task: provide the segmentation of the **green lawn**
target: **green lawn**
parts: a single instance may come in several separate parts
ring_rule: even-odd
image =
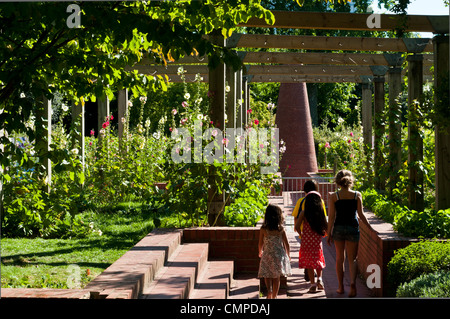
[[[91,212],[82,214],[85,220],[94,222],[96,227],[102,231],[102,235],[95,234],[86,238],[78,239],[6,238],[1,238],[1,287],[48,288],[68,288],[68,280],[74,267],[80,272],[80,287],[83,287],[132,247],[155,227],[153,223],[153,213],[139,210],[139,205],[129,203],[124,209],[117,209],[111,213],[95,214]]]

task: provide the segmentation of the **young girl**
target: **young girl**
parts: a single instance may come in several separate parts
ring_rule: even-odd
[[[317,289],[322,290],[323,288],[321,276],[322,270],[326,266],[323,252],[322,239],[326,234],[327,226],[327,222],[323,207],[321,195],[315,191],[311,191],[306,195],[305,202],[305,209],[301,211],[296,223],[296,229],[299,229],[299,225],[303,224],[300,249],[299,264],[299,268],[306,268],[311,285],[309,292],[316,292]],[[314,271],[315,269],[318,277],[316,285],[315,281]]]
[[[278,294],[280,283],[280,276],[287,276],[291,275],[290,258],[290,249],[286,234],[283,225],[283,215],[280,207],[273,205],[269,205],[266,209],[264,221],[260,231],[259,243],[258,247],[259,249],[260,265],[258,274],[258,278],[264,278],[266,286],[268,291],[267,296],[268,299],[275,299]]]

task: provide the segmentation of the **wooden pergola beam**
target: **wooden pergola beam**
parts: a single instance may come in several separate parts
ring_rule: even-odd
[[[240,24],[239,26],[246,27],[281,28],[304,29],[348,30],[371,31],[391,31],[400,28],[408,32],[428,32],[444,34],[449,32],[449,15],[436,16],[414,15],[406,15],[405,21],[401,15],[391,14],[380,14],[380,28],[369,28],[367,21],[371,14],[355,13],[310,12],[290,11],[272,11],[275,17],[275,23],[272,25],[267,24],[264,18],[250,18],[247,23]]]
[[[237,53],[245,64],[249,63],[268,64],[311,64],[316,65],[320,64],[327,65],[352,65],[356,66],[391,65],[386,58],[386,54],[354,53],[340,53],[318,52],[261,52],[237,51]],[[204,64],[208,64],[208,56],[199,57],[189,56],[175,61],[169,62],[168,65],[179,65]],[[434,58],[433,54],[424,54],[424,65],[433,65]],[[137,65],[160,65],[149,59],[143,59]]]
[[[433,52],[433,45],[431,39],[413,38],[380,38],[358,37],[337,37],[315,36],[289,35],[244,34],[235,33],[231,37],[227,39],[227,46],[230,48],[278,48],[302,50],[322,50],[331,51],[335,50],[352,51],[394,52],[414,52],[418,53],[425,52]]]

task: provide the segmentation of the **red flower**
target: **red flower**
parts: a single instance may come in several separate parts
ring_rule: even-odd
[[[259,124],[259,120],[257,119],[255,119],[254,122],[255,125],[258,125]]]
[[[106,122],[102,124],[102,127],[105,128],[109,125],[109,122]]]
[[[112,121],[114,119],[113,115],[111,115],[110,120]]]

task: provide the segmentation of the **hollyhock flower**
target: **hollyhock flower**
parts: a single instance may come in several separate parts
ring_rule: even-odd
[[[90,131],[90,136],[94,136],[95,135],[95,131],[93,130]]]
[[[188,107],[188,103],[185,101],[182,102],[182,107],[187,108]]]
[[[352,142],[350,138],[348,141],[349,144]]]
[[[255,119],[254,122],[255,125],[258,125],[259,124],[259,120],[257,119]]]
[[[108,125],[109,123],[108,122],[104,122],[102,125],[102,128],[105,129]]]
[[[190,94],[189,93],[185,93],[184,96],[185,99],[188,100],[190,99]]]
[[[248,114],[252,113],[252,109],[248,109],[247,111],[247,115]]]
[[[110,117],[111,122],[113,119],[114,121],[114,118],[112,114]]]
[[[330,146],[329,142],[326,142],[325,144],[325,148],[330,148]]]
[[[354,133],[352,132],[350,132],[350,136],[353,137],[354,135]]]
[[[177,110],[175,109],[173,109],[172,112],[173,115],[176,115],[177,114]]]
[[[227,148],[229,141],[229,139],[225,138],[223,138],[222,142]]]
[[[212,136],[216,137],[218,133],[217,129],[214,129],[211,134],[212,134]]]

